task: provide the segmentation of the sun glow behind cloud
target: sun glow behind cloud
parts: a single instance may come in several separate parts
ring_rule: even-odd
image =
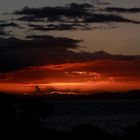
[[[140,68],[139,61],[124,61],[118,60],[97,60],[93,61],[77,63],[53,64],[44,66],[35,67],[31,67],[17,71],[6,73],[2,75],[1,74],[0,87],[0,91],[15,92],[33,93],[36,89],[35,87],[38,86],[41,92],[44,93],[52,93],[56,92],[63,93],[71,93],[69,92],[78,93],[89,93],[105,91],[125,91],[135,89],[139,89],[140,87],[140,77],[139,70]]]

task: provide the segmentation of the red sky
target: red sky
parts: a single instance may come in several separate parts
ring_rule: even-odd
[[[54,92],[52,91],[74,92],[81,92],[108,91],[121,91],[135,89],[139,89],[140,85],[140,72],[139,74],[140,66],[140,61],[136,61],[108,60],[97,60],[93,61],[77,63],[74,63],[54,64],[36,67],[31,67],[27,68],[17,71],[1,74],[1,81],[0,90],[6,91],[21,92],[30,92],[34,90],[34,86],[37,85],[42,89],[42,91],[48,91]]]

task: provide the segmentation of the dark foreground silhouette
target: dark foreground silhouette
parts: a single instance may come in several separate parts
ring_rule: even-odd
[[[108,133],[101,129],[97,127],[96,127],[86,124],[76,126],[69,132],[62,132],[57,130],[51,129],[50,129],[45,125],[43,125],[48,123],[45,121],[47,117],[48,118],[51,113],[52,109],[46,101],[48,101],[43,96],[21,95],[14,95],[2,94],[1,92],[0,97],[0,137],[2,137],[5,139],[10,137],[10,139],[25,139],[32,138],[41,139],[55,139],[53,138],[62,139],[91,139],[96,140],[101,139],[114,140],[125,139],[123,140],[136,139],[134,140],[140,139],[140,123],[134,126],[129,127],[124,131],[124,135],[122,136],[116,136],[112,134]]]

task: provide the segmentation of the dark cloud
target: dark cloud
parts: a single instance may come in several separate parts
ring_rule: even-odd
[[[25,37],[28,39],[21,39],[13,37],[7,38],[9,39],[1,38],[0,39],[0,50],[13,49],[17,48],[21,49],[26,48],[52,48],[53,46],[53,50],[54,49],[58,47],[59,49],[61,48],[65,49],[69,48],[73,49],[71,48],[76,48],[78,47],[78,43],[80,43],[80,40],[76,40],[68,38],[55,37],[51,36],[43,35],[31,35],[33,36],[29,36]]]
[[[44,65],[66,63],[87,62],[95,60],[109,60],[109,59],[117,61],[120,60],[126,61],[139,60],[140,56],[131,56],[115,55],[111,55],[105,52],[101,51],[95,53],[85,52],[75,52],[71,49],[76,49],[81,46],[79,44],[82,40],[78,40],[64,37],[57,37],[46,35],[28,35],[25,33],[26,39],[21,39],[13,37],[7,38],[0,38],[0,72],[5,72],[18,70],[34,66],[40,66]],[[25,8],[21,10],[15,12],[15,14],[23,16],[23,20],[28,21],[52,21],[58,22],[52,24],[47,22],[47,25],[31,23],[27,23],[32,29],[37,30],[45,31],[58,30],[68,30],[85,29],[89,28],[89,23],[97,23],[116,22],[139,23],[139,22],[127,19],[119,15],[114,14],[96,13],[95,8],[91,5],[86,3],[84,4],[78,4],[74,3],[61,7],[54,7],[32,8]],[[19,27],[16,23],[11,22],[11,23],[0,21],[0,28],[9,27]],[[2,30],[0,33],[2,36],[6,34]]]
[[[30,8],[26,7],[21,10],[15,11],[15,14],[22,15],[33,15],[37,14],[35,15],[39,16],[38,18],[53,16],[58,16],[63,15],[61,16],[65,15],[73,17],[77,16],[76,17],[83,14],[86,14],[89,9],[89,8],[93,7],[93,6],[87,3],[81,4],[72,3],[68,5],[63,7],[58,6],[54,7],[50,7],[34,8]],[[73,13],[68,13],[71,11]]]
[[[0,38],[0,72],[12,71],[14,70],[21,69],[25,67],[34,66],[44,65],[50,63],[58,63],[62,61],[63,62],[66,55],[68,49],[75,49],[78,47],[79,47],[80,40],[76,40],[68,38],[64,38],[49,36],[39,36],[33,35],[35,36],[28,36],[27,39],[9,38],[8,39]]]
[[[108,7],[104,9],[106,10],[104,11],[111,12],[124,13],[140,13],[140,8],[128,8],[114,7]]]
[[[90,8],[94,6],[91,5],[86,3],[84,4],[80,4],[72,3],[68,5],[63,7],[51,7],[35,8],[30,8],[26,7],[23,9],[15,12],[15,14],[20,15],[27,15],[20,18],[18,19],[22,20],[26,20],[29,21],[33,20],[33,21],[37,19],[47,18],[49,22],[50,21],[58,21],[63,20],[64,17],[76,19],[75,18],[83,17],[81,16],[86,16],[88,13]]]
[[[14,38],[10,38],[6,39],[0,38],[0,71],[1,73],[18,70],[34,66],[40,66],[52,64],[74,63],[81,62],[87,62],[95,60],[113,60],[118,61],[122,60],[125,61],[140,60],[140,56],[129,56],[115,55],[111,55],[103,51],[95,52],[96,53],[82,52],[74,52],[69,49],[75,49],[79,47],[80,40],[76,40],[67,38],[51,37],[53,36],[32,35],[34,36],[27,36],[27,39],[22,40],[20,39]]]
[[[0,20],[0,23],[4,23],[6,21],[4,20]]]
[[[110,5],[110,3],[109,2],[105,2],[97,1],[96,4],[101,5]]]
[[[19,27],[19,25],[15,23],[12,22],[8,23],[3,22],[1,23],[0,24],[0,28],[9,27]]]
[[[2,30],[0,30],[0,36],[3,36],[8,34],[6,33]]]
[[[34,17],[36,16],[25,16],[18,18],[18,20],[30,22],[41,22],[45,20],[41,19],[38,19]]]
[[[119,15],[113,14],[97,13],[97,9],[95,8],[91,5],[86,3],[84,4],[79,4],[74,3],[61,7],[52,7],[34,8],[29,8],[27,7],[21,10],[15,12],[16,15],[24,15],[18,19],[20,20],[29,21],[47,21],[51,22],[72,23],[84,23],[84,22],[88,23],[101,22],[99,23],[106,22],[121,22],[136,23],[140,23],[140,22],[132,20],[130,20]]]
[[[67,80],[70,82],[82,81],[85,82],[89,81],[93,81],[95,85],[96,80],[97,81],[109,80],[110,81],[123,81],[127,82],[130,81],[134,81],[138,82],[140,77],[140,72],[139,74],[140,66],[140,61],[136,60],[137,61],[126,61],[120,60],[122,61],[110,60],[96,60],[92,61],[77,63],[72,63],[58,64],[52,65],[54,64],[36,67],[32,67],[26,68],[22,70],[17,71],[3,74],[0,74],[1,80],[3,80],[7,82],[28,82],[32,83],[33,82],[37,82],[42,83],[42,82],[46,83],[53,82],[67,82]]]
[[[25,38],[31,39],[32,40],[28,40],[27,43],[30,43],[33,44],[33,47],[52,47],[50,48],[54,47],[57,48],[58,46],[59,50],[62,46],[63,49],[74,48],[80,47],[79,46],[78,44],[82,41],[80,40],[73,39],[62,37],[56,37],[45,35],[30,35]],[[28,45],[32,46],[30,44]]]
[[[110,22],[125,22],[137,24],[140,24],[140,22],[138,21],[131,20],[118,15],[112,14],[92,14],[94,15],[87,16],[85,17],[84,22],[89,23],[94,23],[95,21],[95,23]]]
[[[87,29],[87,26],[85,25],[73,23],[74,24],[56,24],[58,25],[54,24],[50,24],[43,26],[45,25],[40,25],[30,24],[28,25],[34,29],[32,30],[46,31],[53,31],[58,30],[56,31],[70,30],[85,29]]]
[[[129,61],[140,60],[140,56],[138,55],[139,56],[124,55],[112,55],[103,51],[98,51],[93,53],[87,52],[78,52],[78,53],[71,51],[67,51],[67,60],[69,60],[69,62],[83,62],[87,61],[85,62],[96,60],[109,60],[122,61],[120,60],[125,61]]]

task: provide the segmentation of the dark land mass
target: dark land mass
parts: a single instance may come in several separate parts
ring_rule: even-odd
[[[55,101],[60,100],[140,100],[140,90],[130,90],[132,91],[122,92],[103,92],[95,93],[91,93],[85,94],[87,93],[80,94],[76,93],[78,94],[60,94],[56,92],[57,93],[49,94],[44,94],[36,95],[32,94],[31,96],[42,96],[48,100],[48,101],[51,100],[49,101],[53,100],[53,101],[57,100]]]
[[[70,132],[64,132],[57,130],[48,128],[47,125],[47,121],[45,126],[43,125],[45,120],[48,118],[52,111],[52,109],[49,105],[49,100],[59,100],[57,99],[64,100],[92,100],[99,100],[97,99],[104,100],[112,100],[116,99],[121,100],[121,99],[132,100],[139,100],[140,98],[140,90],[134,90],[136,91],[131,91],[124,93],[104,93],[88,95],[59,95],[55,94],[51,95],[21,95],[9,94],[1,93],[0,96],[0,129],[1,129],[0,133],[4,138],[5,139],[10,137],[11,138],[17,139],[21,138],[25,139],[29,138],[44,139],[55,139],[53,138],[62,139],[95,139],[93,140],[102,139],[114,140],[125,139],[127,140],[132,139],[140,139],[140,124],[136,124],[135,126],[128,127],[124,132],[123,136],[117,136],[110,133],[106,132],[100,128],[91,125],[85,124],[78,125],[73,128]]]

